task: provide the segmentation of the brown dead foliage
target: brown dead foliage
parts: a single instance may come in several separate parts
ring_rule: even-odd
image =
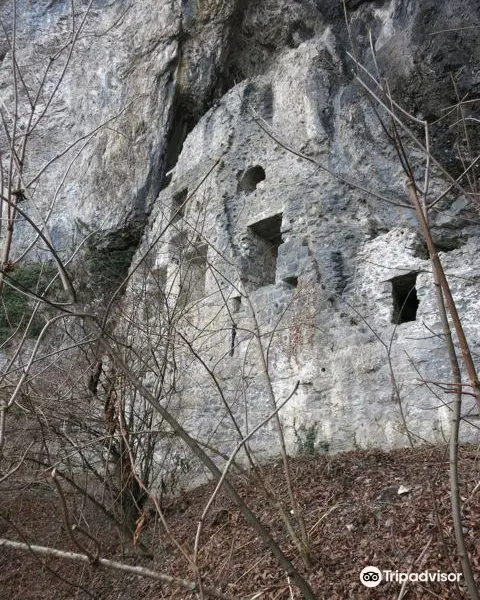
[[[263,522],[267,524],[287,555],[309,580],[319,600],[397,599],[402,584],[382,582],[377,588],[367,589],[360,583],[359,573],[367,564],[394,571],[461,572],[456,555],[449,504],[448,457],[445,448],[425,446],[414,450],[405,449],[388,452],[373,450],[291,459],[299,502],[305,512],[314,566],[310,573],[304,572],[282,523],[251,479],[237,478],[236,484],[243,497]],[[237,599],[257,598],[267,600],[299,599],[298,591],[290,588],[288,579],[231,502],[221,494],[215,501],[205,523],[200,545],[199,564],[203,582]],[[94,567],[38,558],[8,550],[0,553],[0,599],[81,599],[91,597],[103,600],[138,599],[150,600],[199,598],[194,594],[130,575],[103,571]],[[0,536],[76,551],[65,532],[60,505],[50,485],[44,481],[26,487],[10,480],[0,491]],[[157,520],[151,517],[143,525],[140,538],[154,549],[154,560],[136,556],[133,544],[122,548],[121,536],[106,519],[81,499],[69,497],[73,517],[101,542],[102,556],[143,566],[192,580],[194,575]],[[476,572],[480,576],[480,487],[479,460],[476,447],[461,448],[460,469],[467,546]],[[165,508],[165,515],[177,541],[191,552],[199,517],[214,487],[206,485],[171,501]],[[467,598],[464,587],[449,583],[415,583],[406,585],[404,600]],[[263,471],[283,502],[288,503],[280,465],[267,465]],[[397,494],[401,485],[409,491]]]

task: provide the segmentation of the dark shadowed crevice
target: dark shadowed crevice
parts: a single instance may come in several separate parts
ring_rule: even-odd
[[[237,331],[237,327],[236,323],[233,323],[231,328],[230,337],[230,341],[229,356],[233,357],[235,353],[235,346]]]
[[[272,121],[274,110],[274,96],[271,83],[255,81],[250,81],[245,86],[242,99],[242,112],[249,112],[253,111],[267,121]]]
[[[161,188],[162,174],[162,154],[161,149],[157,148],[152,151],[150,158],[150,167],[144,183],[133,198],[132,207],[125,220],[129,223],[134,222],[141,226],[145,225],[151,206],[155,200]]]
[[[465,245],[466,241],[460,238],[456,238],[450,240],[434,241],[436,250],[439,252],[450,252],[458,249]],[[429,255],[428,248],[425,242],[421,242],[416,248],[414,252],[414,256],[421,259],[425,260],[429,260]]]
[[[283,279],[283,281],[292,287],[296,288],[297,286],[298,288],[298,277],[296,276],[288,276]]]
[[[295,21],[292,25],[288,34],[287,39],[287,45],[291,48],[296,48],[302,43],[310,39],[314,36],[315,32],[314,28],[301,21]]]
[[[172,170],[175,166],[182,151],[184,143],[188,135],[193,129],[200,118],[189,112],[185,104],[181,99],[178,98],[173,102],[171,123],[168,134],[167,139],[164,160],[164,174],[161,185],[161,190],[169,186],[172,176]]]
[[[95,294],[99,296],[108,295],[114,291],[127,276],[134,255],[141,240],[142,228],[137,223],[129,226],[127,225],[121,228],[98,233],[90,238],[87,244],[85,261],[89,278],[89,282]]]
[[[346,287],[347,281],[344,271],[344,259],[342,253],[339,251],[335,251],[330,253],[330,259],[332,267],[335,290],[340,296]]]
[[[381,1],[375,0],[345,0],[345,5],[348,11],[352,11],[355,10],[361,6],[361,5],[370,3],[371,4],[375,3],[376,5],[380,5],[381,7],[384,3],[385,5],[386,0],[379,0]]]

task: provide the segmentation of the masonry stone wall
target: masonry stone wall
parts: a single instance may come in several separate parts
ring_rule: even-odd
[[[255,88],[277,87],[268,107],[275,136],[283,129],[285,95],[301,104],[308,96],[301,72],[295,71],[299,79],[283,87],[280,73],[270,83],[265,76],[237,85],[205,116],[187,138],[169,186],[159,197],[157,206],[168,207],[180,188],[189,190],[181,221],[187,238],[207,247],[203,299],[193,290],[178,323],[205,365],[184,348],[179,366],[179,401],[188,429],[227,455],[235,447],[240,435],[232,423],[233,414],[244,435],[271,413],[269,381],[277,404],[292,396],[280,412],[289,451],[335,451],[374,446],[392,447],[421,442],[441,442],[449,437],[449,406],[451,396],[433,383],[450,381],[449,366],[434,298],[431,268],[396,162],[391,160],[392,185],[389,196],[398,206],[392,206],[330,176],[304,157],[298,157],[266,133],[257,116],[264,106],[246,103]],[[440,252],[455,296],[466,309],[464,323],[475,354],[479,330],[473,307],[477,306],[477,235],[453,244],[453,220],[466,211],[463,203],[449,208],[451,219],[435,232],[446,251]],[[382,171],[387,142],[377,126],[376,139],[370,139],[357,125],[356,134],[368,141],[373,160],[367,164],[363,155],[355,157],[356,166],[374,192],[378,189],[377,166]],[[279,440],[271,420],[249,442],[250,448],[264,459],[279,455]],[[473,402],[466,402],[463,439],[475,439],[478,416]],[[162,207],[152,220],[152,232],[142,241],[144,251],[166,221]],[[245,173],[260,166],[265,178],[245,189],[238,185]],[[354,108],[370,116],[369,102],[363,98]],[[329,158],[333,140],[324,138],[323,161]],[[302,135],[322,140],[322,129],[310,129]],[[411,290],[413,303],[409,312],[397,303],[407,301]],[[178,262],[171,254],[159,252],[168,265]],[[265,372],[259,351],[259,341],[269,368]],[[315,54],[307,44],[302,57]]]
[[[463,176],[466,164],[478,155],[478,106],[480,53],[476,31],[480,10],[475,0],[388,0],[349,2],[307,0],[225,1],[135,0],[126,8],[122,2],[96,3],[51,109],[52,114],[31,138],[26,178],[43,173],[26,197],[25,211],[44,222],[57,251],[65,258],[94,231],[107,250],[126,237],[134,250],[129,288],[117,310],[132,367],[211,452],[229,453],[237,441],[289,397],[280,413],[289,453],[333,451],[372,446],[390,447],[448,438],[450,373],[434,298],[432,276],[425,245],[409,202],[404,171],[390,137],[399,135],[418,183],[425,180],[426,159],[423,120],[428,123],[430,159],[427,202],[440,197],[429,213],[432,230],[476,360],[479,351],[478,292],[480,235],[475,165]],[[28,80],[48,64],[49,56],[70,33],[68,3],[18,0],[18,56]],[[279,455],[278,437],[272,419],[248,442],[262,459]],[[0,61],[0,94],[6,106],[14,97],[8,44],[3,44]],[[387,83],[407,126],[394,128],[381,102],[385,103],[375,78]],[[462,439],[475,439],[478,414],[466,395]],[[23,220],[16,225],[15,258],[30,244],[35,234]],[[0,2],[4,22],[11,23],[10,3]],[[54,64],[48,86],[52,89],[62,64]],[[29,107],[24,92],[19,95],[19,112]],[[459,128],[459,97],[464,119]],[[166,430],[161,444],[171,443]]]

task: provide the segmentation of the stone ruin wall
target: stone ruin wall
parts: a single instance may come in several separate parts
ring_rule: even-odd
[[[290,72],[281,71],[238,85],[202,119],[186,141],[169,186],[160,195],[150,229],[143,242],[144,251],[173,214],[178,213],[166,240],[154,247],[155,269],[164,272],[163,283],[174,305],[183,293],[180,326],[216,377],[228,403],[245,431],[249,431],[271,412],[267,382],[258,351],[257,332],[268,355],[268,373],[278,404],[297,389],[281,412],[289,452],[303,450],[336,451],[375,446],[390,447],[407,445],[406,424],[414,441],[442,442],[449,436],[448,395],[431,392],[421,379],[449,381],[447,354],[439,338],[441,326],[435,305],[430,265],[412,214],[408,209],[387,206],[338,181],[279,145],[259,127],[258,116],[277,133],[294,117],[284,105],[317,105],[317,91],[309,99],[307,69],[292,81]],[[239,441],[210,374],[191,356],[184,361],[177,399],[190,431],[215,443],[226,453]],[[450,230],[441,254],[455,295],[468,310],[463,319],[475,351],[478,331],[474,308],[477,304],[477,239],[473,236],[461,243]],[[279,447],[273,423],[269,423],[251,440],[251,447],[264,458],[278,455]],[[322,139],[321,124],[307,126],[300,118],[292,145]],[[348,132],[349,115],[347,109],[338,115],[336,144],[351,148]],[[392,196],[398,201],[407,201],[399,167],[392,162]],[[476,413],[472,402],[464,407],[473,426],[464,426],[464,439],[475,437]],[[362,156],[355,156],[361,174],[370,174],[374,184],[376,164],[365,164]],[[388,151],[375,130],[368,132],[380,158]],[[368,103],[361,100],[354,110],[368,114]],[[332,139],[325,143],[323,156],[327,158]],[[459,200],[458,213],[466,206]]]
[[[158,348],[163,348],[164,307],[181,306],[178,327],[214,374],[234,415],[250,429],[270,412],[267,383],[255,340],[258,333],[265,348],[269,340],[268,373],[277,402],[296,391],[281,412],[289,450],[335,451],[368,446],[407,446],[406,423],[414,440],[443,441],[448,435],[448,395],[420,381],[449,381],[426,250],[408,201],[403,172],[369,101],[355,77],[354,63],[347,53],[353,49],[364,67],[374,72],[369,30],[380,73],[388,77],[393,96],[417,117],[431,122],[431,150],[455,177],[462,171],[457,150],[463,139],[455,128],[456,115],[444,112],[459,97],[478,98],[480,54],[476,30],[464,26],[479,22],[480,10],[473,0],[446,2],[418,0],[346,1],[347,29],[342,3],[286,0],[205,2],[144,0],[127,6],[99,1],[54,105],[54,115],[32,140],[33,151],[26,171],[33,173],[67,143],[88,134],[106,120],[115,119],[92,136],[73,162],[68,154],[40,180],[30,212],[46,214],[53,199],[56,207],[49,220],[52,242],[65,257],[88,230],[99,229],[107,241],[124,234],[139,245],[132,265],[136,265],[168,221],[174,221],[150,252],[144,267],[134,276],[122,308],[148,326],[131,337],[141,354],[148,346],[148,336],[158,324]],[[477,208],[462,194],[449,193],[431,214],[433,231],[476,358],[478,351],[478,249],[480,244]],[[178,345],[174,401],[192,431],[228,452],[239,437],[225,418],[226,407],[206,368]],[[68,26],[67,3],[18,0],[22,62],[32,66],[45,60]],[[278,455],[278,441],[270,423],[250,443],[265,458]],[[3,99],[12,99],[7,47],[2,49],[0,87]],[[478,417],[466,401],[463,439],[475,439]],[[423,177],[424,155],[420,149],[408,146],[417,177]],[[392,324],[410,288],[416,290],[403,323]],[[430,184],[432,198],[447,187],[442,175],[433,167]],[[28,243],[33,233],[20,224],[18,244]],[[401,406],[395,396],[387,351],[389,347]],[[470,139],[475,153],[479,146],[473,119]],[[342,180],[332,178],[319,164],[341,175]],[[475,118],[477,107],[472,102],[466,115]],[[146,367],[143,381],[155,386]],[[374,197],[366,189],[382,195],[389,203]]]
[[[222,50],[244,73],[195,124],[188,121],[189,105],[183,95],[169,139],[186,139],[175,146],[161,190],[151,212],[134,265],[148,249],[148,268],[141,271],[140,284],[153,291],[144,295],[147,311],[137,311],[143,300],[134,301],[136,314],[147,314],[146,323],[163,322],[162,310],[174,310],[176,326],[185,338],[177,343],[173,400],[178,415],[191,433],[227,455],[240,439],[227,413],[232,412],[243,431],[249,431],[271,412],[269,385],[278,404],[293,394],[280,413],[289,453],[336,451],[375,446],[394,447],[420,441],[441,442],[449,437],[449,395],[421,380],[449,382],[449,368],[434,298],[432,277],[425,244],[408,201],[404,175],[396,155],[380,127],[370,102],[352,75],[352,66],[345,54],[348,44],[339,16],[317,13],[310,2],[293,30],[289,12],[279,27],[288,40],[269,57],[231,32],[227,42],[239,46]],[[367,3],[351,14],[350,33],[357,41],[366,66],[373,68],[365,27],[373,28],[378,65],[388,72],[398,95],[418,76],[415,60],[430,42],[418,33],[427,13],[416,3]],[[475,209],[461,195],[451,195],[432,212],[432,228],[475,355],[478,347],[478,221]],[[250,448],[264,459],[278,456],[279,443],[272,420],[249,441]],[[439,104],[428,109],[440,112],[449,64],[435,64],[434,48],[428,58],[440,73],[430,82]],[[473,402],[465,401],[462,439],[476,439],[478,418]],[[438,129],[432,133],[432,145],[454,165],[452,142]],[[261,9],[249,8],[244,19],[253,28],[273,24]],[[193,44],[181,72],[194,72],[200,46]],[[431,28],[441,28],[451,17],[446,6],[431,18]],[[446,188],[441,175],[433,168],[430,186],[432,197]],[[424,154],[412,145],[411,158],[417,177],[422,174]],[[259,337],[269,365],[267,377],[258,349]],[[336,180],[320,164],[343,176]],[[373,197],[366,189],[381,195],[386,201]],[[147,372],[144,380],[156,386]]]

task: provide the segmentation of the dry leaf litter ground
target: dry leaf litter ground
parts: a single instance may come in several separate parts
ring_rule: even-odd
[[[292,459],[292,465],[299,502],[304,509],[314,565],[310,573],[304,571],[281,521],[252,481],[238,476],[236,483],[240,492],[309,581],[319,600],[398,599],[402,586],[398,581],[383,582],[376,588],[365,588],[360,581],[359,572],[368,565],[396,572],[461,572],[456,554],[449,503],[448,451],[444,448],[426,446],[415,450],[361,451]],[[94,598],[101,600],[154,600],[199,598],[195,594],[147,579],[75,563],[37,557],[31,554],[0,549],[0,598],[7,600],[53,600]],[[204,525],[199,561],[204,583],[240,600],[255,596],[256,600],[296,600],[299,596],[235,506],[221,494],[215,501]],[[26,485],[19,479],[8,481],[0,490],[0,537],[76,551],[65,530],[60,503],[47,477]],[[102,556],[149,568],[188,579],[194,576],[157,520],[151,517],[141,534],[143,542],[153,544],[154,560],[136,555],[132,545],[123,543],[117,529],[96,509],[77,497],[67,495],[72,517],[100,541]],[[480,581],[480,456],[476,447],[461,447],[460,457],[461,486],[465,537],[476,575]],[[191,551],[200,515],[214,488],[209,484],[164,503],[165,516],[177,540]],[[459,587],[452,583],[412,582],[405,586],[403,598],[407,600],[432,598],[451,599],[467,597],[461,578]],[[264,466],[265,476],[283,502],[288,502],[280,464]]]

